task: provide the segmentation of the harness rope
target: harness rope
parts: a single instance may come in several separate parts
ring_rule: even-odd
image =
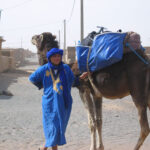
[[[140,59],[143,63],[147,65],[147,70],[146,81],[144,82],[148,83],[149,83],[150,78],[149,80],[150,70],[150,62],[146,60],[140,55],[139,55],[133,47],[128,43],[124,44],[128,47],[129,47],[130,50]],[[146,95],[145,99],[146,99],[148,98],[148,94],[149,84],[146,84],[145,91],[145,97]],[[142,46],[140,47],[143,49],[144,49]]]
[[[143,57],[139,55],[133,47],[128,43],[124,44],[128,47],[129,47],[129,48],[133,53],[139,57],[140,60],[141,58],[141,62],[142,61],[147,65],[150,63],[146,61]]]
[[[101,93],[94,84],[93,82],[93,78],[91,76],[89,69],[88,62],[91,50],[91,47],[90,47],[87,58],[87,66],[88,78],[91,84],[91,86],[92,86],[95,93],[96,97],[102,97],[102,94]]]

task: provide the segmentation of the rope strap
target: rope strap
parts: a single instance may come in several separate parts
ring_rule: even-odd
[[[138,56],[141,61],[143,61],[147,66],[149,63],[149,62],[145,60],[142,56],[138,54],[134,48],[128,43],[124,44],[128,47],[129,47],[129,48],[133,53],[134,51],[134,54]]]
[[[92,76],[91,76],[88,64],[89,57],[91,52],[91,47],[90,47],[87,58],[87,66],[88,78],[95,93],[95,96],[98,97],[102,97],[102,95],[100,91],[99,91],[95,85],[94,85]]]

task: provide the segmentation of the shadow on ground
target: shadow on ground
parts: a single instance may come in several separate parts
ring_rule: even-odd
[[[17,79],[20,77],[23,77],[28,76],[32,73],[22,70],[15,70],[11,71],[0,73],[0,100],[3,99],[3,100],[8,99],[10,99],[13,95],[13,93],[9,90],[9,86],[12,84],[17,83]]]
[[[36,60],[35,62],[32,58],[30,59],[25,60],[25,62],[16,69],[15,70],[7,71],[6,71],[2,73],[0,73],[0,100],[3,100],[10,99],[13,94],[10,90],[9,92],[9,87],[10,85],[18,82],[18,78],[22,77],[26,77],[30,75],[35,69],[35,67],[32,68],[32,66],[37,66],[38,64]]]

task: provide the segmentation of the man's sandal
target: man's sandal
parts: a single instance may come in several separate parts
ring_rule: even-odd
[[[44,148],[46,147],[41,147],[37,150],[48,150]]]

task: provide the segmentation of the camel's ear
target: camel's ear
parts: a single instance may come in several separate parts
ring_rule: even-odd
[[[42,33],[40,36],[41,42],[42,42],[44,37],[43,37]]]
[[[53,40],[57,39],[56,38],[55,34],[54,36],[53,34]]]

